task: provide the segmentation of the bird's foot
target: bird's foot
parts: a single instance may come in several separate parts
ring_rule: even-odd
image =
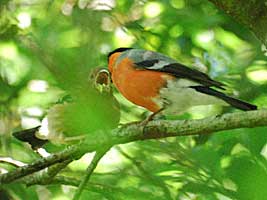
[[[140,126],[144,126],[145,127],[150,121],[154,120],[156,115],[159,116],[159,113],[163,111],[164,109],[163,108],[155,112],[150,115],[145,119],[139,123]],[[163,117],[162,116],[161,114],[160,117],[157,118]]]
[[[145,127],[150,121],[154,120],[156,115],[157,115],[157,120],[158,119],[160,119],[165,116],[161,115],[158,115],[162,110],[163,112],[163,108],[159,110],[146,117],[143,121],[136,121],[124,124],[120,124],[121,128],[122,128],[129,125],[136,125]]]

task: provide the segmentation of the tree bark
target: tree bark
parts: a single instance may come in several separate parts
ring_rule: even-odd
[[[222,10],[233,18],[239,23],[244,25],[249,28],[264,45],[267,46],[267,1],[265,0],[208,0],[211,2],[217,7]]]
[[[267,126],[267,110],[265,109],[253,111],[229,113],[219,116],[210,117],[197,120],[157,120],[151,121],[146,125],[144,126],[139,123],[124,125],[123,127],[112,130],[109,134],[105,132],[96,134],[88,134],[88,138],[83,143],[69,147],[63,151],[52,155],[48,157],[40,159],[28,165],[20,167],[8,173],[0,175],[0,184],[4,184],[9,183],[50,166],[64,161],[69,159],[73,160],[78,159],[86,152],[92,152],[104,146],[114,146],[117,144],[122,144],[140,140],[155,139],[161,138],[194,135],[202,135],[220,131],[229,130],[239,128],[250,128],[263,126]]]

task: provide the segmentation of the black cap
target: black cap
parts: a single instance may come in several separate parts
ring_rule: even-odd
[[[108,54],[108,58],[113,54],[117,52],[121,52],[132,49],[133,48],[121,47],[119,48],[118,48],[114,50]]]

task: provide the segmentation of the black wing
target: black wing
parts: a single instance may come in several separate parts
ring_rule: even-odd
[[[220,82],[213,80],[206,74],[194,69],[187,67],[186,66],[179,63],[176,63],[166,64],[160,67],[155,67],[155,65],[159,63],[162,60],[154,59],[152,60],[147,60],[136,63],[135,63],[137,67],[144,68],[151,70],[163,72],[173,75],[178,78],[183,78],[192,80],[201,84],[205,86],[211,87],[212,86],[225,90],[222,86],[224,86],[224,84]]]
[[[190,86],[190,88],[194,89],[199,92],[213,96],[223,100],[232,106],[239,109],[244,110],[256,110],[257,106],[229,96],[213,89],[209,87],[213,86],[224,90],[225,89],[221,86],[224,86],[224,84],[217,81],[213,80],[207,75],[206,74],[194,69],[190,68],[178,63],[174,63],[168,64],[169,63],[163,61],[161,65],[160,61],[162,60],[156,59],[152,59],[150,60],[146,60],[141,62],[135,63],[137,68],[143,69],[147,69],[156,71],[165,72],[175,76],[175,77],[180,78],[184,78],[192,80],[201,84],[202,85],[196,86]]]

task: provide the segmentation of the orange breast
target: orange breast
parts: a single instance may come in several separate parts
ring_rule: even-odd
[[[165,73],[148,70],[137,70],[134,68],[134,64],[130,59],[124,58],[118,65],[113,67],[112,72],[112,79],[115,85],[122,95],[130,101],[151,111],[155,112],[162,108],[162,103],[158,102],[159,100],[159,90],[166,84],[167,80],[172,79],[172,76]]]

